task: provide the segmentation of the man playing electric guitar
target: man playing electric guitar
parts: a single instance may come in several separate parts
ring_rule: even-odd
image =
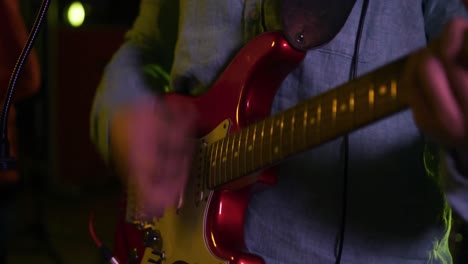
[[[92,136],[102,154],[134,190],[137,206],[144,208],[141,220],[150,220],[161,234],[164,254],[157,253],[169,262],[209,263],[448,263],[452,261],[447,242],[452,208],[468,222],[468,30],[467,13],[461,0],[358,0],[354,1],[204,0],[146,0],[141,3],[140,14],[122,46],[108,66],[96,94],[91,118]],[[178,94],[162,95],[164,82],[153,88],[147,69],[155,65],[170,73],[170,85]],[[252,192],[252,182],[271,184],[264,191]],[[128,252],[116,252],[124,262]],[[273,170],[278,178],[270,176]]]

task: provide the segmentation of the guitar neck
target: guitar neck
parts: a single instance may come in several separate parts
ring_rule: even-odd
[[[211,144],[205,153],[205,170],[208,175],[206,184],[210,190],[277,163],[293,155],[327,142],[406,108],[405,104],[402,99],[402,92],[399,88],[399,79],[407,58],[404,57],[375,71],[301,103],[296,106],[248,126],[239,131]]]

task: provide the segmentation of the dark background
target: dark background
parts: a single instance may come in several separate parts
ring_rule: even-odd
[[[10,195],[7,201],[9,238],[8,249],[10,263],[103,263],[98,251],[88,232],[88,219],[91,213],[95,212],[96,231],[103,241],[111,247],[115,227],[121,188],[120,183],[110,172],[97,153],[89,138],[89,117],[93,96],[103,69],[115,51],[122,42],[125,33],[131,25],[138,11],[139,0],[95,0],[81,1],[85,4],[87,15],[84,25],[78,28],[69,27],[64,18],[65,11],[71,1],[64,0],[56,1],[52,0],[48,15],[36,42],[35,47],[40,59],[42,75],[42,87],[38,94],[18,104],[18,125],[21,160],[21,180],[17,185],[8,187]],[[468,263],[467,252],[466,226],[455,217],[450,241],[456,263]],[[30,28],[41,3],[39,0],[21,0],[25,22]]]
[[[95,213],[95,228],[102,241],[112,247],[115,226],[119,209],[118,204],[121,197],[121,186],[116,177],[112,175],[90,141],[89,132],[89,115],[95,90],[100,79],[103,69],[123,40],[125,32],[129,29],[138,11],[139,0],[96,0],[82,1],[86,9],[86,18],[84,24],[77,29],[68,25],[64,15],[68,5],[73,1],[51,0],[47,18],[43,24],[34,46],[39,58],[41,67],[42,85],[39,93],[17,104],[17,121],[21,161],[21,181],[12,186],[2,186],[8,195],[4,204],[7,216],[6,225],[8,229],[8,263],[104,263],[88,231],[88,221],[91,214]],[[22,13],[27,26],[31,27],[41,4],[40,0],[21,0]]]

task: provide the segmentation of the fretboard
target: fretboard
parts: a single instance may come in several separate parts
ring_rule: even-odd
[[[399,88],[399,80],[406,58],[402,58],[375,71],[301,103],[294,107],[267,118],[257,123],[252,124],[211,144],[205,153],[205,172],[207,172],[207,188],[212,189],[277,163],[293,155],[304,151],[334,139],[406,108],[402,100],[402,92]]]

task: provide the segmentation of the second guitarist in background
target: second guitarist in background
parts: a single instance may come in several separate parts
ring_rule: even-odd
[[[27,40],[29,32],[26,26],[22,16],[19,0],[2,0],[0,3],[0,88],[1,94],[0,99],[3,104],[6,96],[8,85],[16,63]],[[6,259],[7,233],[11,231],[10,226],[7,219],[12,218],[7,216],[10,212],[7,210],[12,187],[19,182],[19,173],[17,169],[0,172],[0,263],[5,263]],[[15,103],[27,98],[37,93],[40,87],[40,67],[37,55],[33,49],[24,65],[22,73],[18,79],[13,101]],[[10,145],[10,153],[13,157],[18,158],[18,151],[16,123],[16,110],[14,106],[10,109],[7,127],[8,125],[8,137]]]

